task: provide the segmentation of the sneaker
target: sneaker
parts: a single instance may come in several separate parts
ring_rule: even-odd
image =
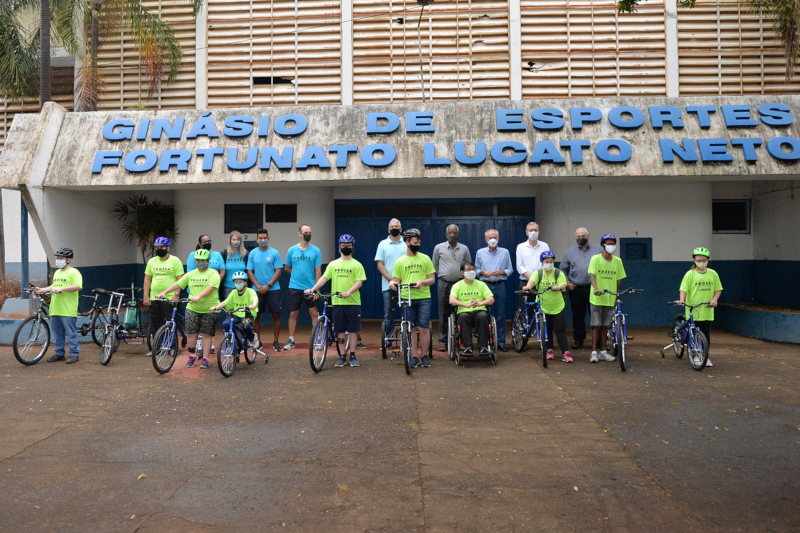
[[[205,357],[204,357],[201,362],[200,368],[203,369],[207,369],[209,366],[209,359]]]
[[[473,356],[473,350],[471,346],[466,348],[465,348],[462,353],[463,353],[463,356],[469,357]]]
[[[505,345],[501,345],[497,348],[501,351],[504,352],[508,352],[508,348]]]
[[[79,358],[74,356],[69,355],[71,356],[67,356],[65,362],[67,363],[65,364],[70,364],[77,363],[79,360]]]
[[[65,361],[65,357],[64,356],[54,355],[47,359],[47,362],[61,362]]]
[[[562,362],[569,363],[573,363],[573,359],[569,351],[562,353]]]
[[[335,367],[340,368],[344,367],[347,361],[346,362],[346,358],[343,354],[335,364]]]
[[[193,367],[197,359],[197,356],[195,355],[190,354],[189,357],[189,359],[187,363],[187,367]]]
[[[490,355],[490,351],[488,347],[485,347],[480,349],[480,355],[483,356],[488,356]]]
[[[392,348],[392,342],[387,340],[388,341],[385,341],[386,348],[387,350]]]
[[[251,343],[253,347],[255,350],[259,350],[262,346],[262,345],[258,337],[255,337],[252,343]]]
[[[214,345],[212,343],[210,350],[210,354],[216,354],[216,349]]]
[[[295,349],[295,341],[290,339],[283,347],[283,350],[290,350]]]
[[[282,351],[282,348],[278,341],[274,341],[273,345],[273,349],[275,352],[279,352]]]
[[[411,361],[410,362],[410,368],[412,368],[412,369],[417,367],[419,363],[419,359],[416,357],[412,357]]]
[[[713,367],[713,365],[710,359],[708,359],[706,365],[704,366],[709,367]]]
[[[599,362],[598,357],[598,355],[596,351],[592,351],[589,362],[592,363],[597,363]]]
[[[604,361],[606,361],[611,362],[616,360],[615,356],[613,356],[602,350],[599,356],[599,360]]]
[[[353,353],[350,356],[350,360],[349,362],[351,367],[357,367],[361,365]]]
[[[426,368],[430,367],[431,365],[430,361],[427,355],[424,355],[421,360],[422,364],[423,367]]]
[[[547,352],[546,359],[549,360],[554,360],[554,351],[551,349],[550,348]]]
[[[150,351],[146,353],[146,357],[152,357],[152,351]]]
[[[367,346],[362,343],[364,342],[359,341],[356,346],[357,349],[361,349],[363,350],[367,349]]]

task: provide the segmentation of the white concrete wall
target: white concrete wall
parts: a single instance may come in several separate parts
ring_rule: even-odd
[[[750,260],[754,259],[753,242],[753,228],[757,223],[751,212],[751,234],[713,234],[710,249],[713,260]],[[740,200],[753,198],[753,182],[712,182],[712,200]]]
[[[5,241],[5,257],[7,262],[21,262],[20,248],[21,242],[21,194],[15,190],[3,189],[2,194],[3,222]],[[32,221],[29,215],[28,220],[29,242],[29,262],[43,262],[47,260],[45,252]]]
[[[800,181],[765,181],[754,183],[753,198],[753,239],[754,259],[771,260],[795,261],[800,260],[800,248],[797,244],[796,234],[800,224]],[[796,284],[798,279],[793,279],[788,282]]]

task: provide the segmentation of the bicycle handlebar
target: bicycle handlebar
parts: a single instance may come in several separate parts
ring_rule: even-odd
[[[634,294],[639,293],[643,293],[644,291],[645,290],[641,289],[628,288],[621,292],[617,293],[611,291],[605,290],[601,292],[601,295],[606,294],[615,295],[613,296],[619,297],[628,293]]]
[[[555,290],[551,287],[548,287],[542,291],[538,291],[534,289],[528,290],[523,290],[515,291],[514,294],[530,296],[536,296],[543,293],[551,291],[555,292],[559,292],[561,291]]]
[[[678,302],[672,301],[674,302],[667,302],[667,305],[686,307],[690,309],[690,313],[693,309],[703,306],[705,306],[712,307],[709,302],[699,304],[695,305],[689,305],[685,303],[682,304]]]
[[[329,299],[335,297],[337,297],[342,298],[342,294],[341,292],[331,293],[322,293],[318,291],[314,291],[310,294],[316,294],[325,299]]]
[[[36,292],[35,289],[31,288],[32,289],[23,289],[20,291],[25,293],[32,294],[33,294],[37,296],[44,296],[53,295],[53,291],[48,291],[41,293]]]
[[[190,300],[188,298],[184,298],[177,300],[177,301],[166,298],[156,298],[156,300],[161,301],[172,303],[175,307],[176,306],[181,303],[188,303]]]

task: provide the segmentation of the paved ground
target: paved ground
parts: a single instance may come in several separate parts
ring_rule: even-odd
[[[400,362],[380,359],[374,325],[365,338],[372,348],[360,354],[361,368],[333,369],[331,360],[321,374],[313,375],[304,348],[241,368],[228,380],[215,370],[185,369],[182,357],[171,374],[159,376],[140,347],[122,347],[108,367],[100,366],[97,347],[85,345],[80,364],[20,366],[7,347],[0,348],[0,455],[0,531],[326,531],[670,531],[797,531],[800,527],[798,459],[800,450],[800,347],[767,343],[714,332],[714,368],[695,373],[686,361],[656,353],[667,338],[663,329],[634,331],[632,371],[622,374],[617,363],[589,364],[587,351],[576,352],[576,364],[553,363],[546,371],[530,354],[503,353],[496,367],[480,362],[458,367],[439,355],[430,369],[418,369],[408,378]]]

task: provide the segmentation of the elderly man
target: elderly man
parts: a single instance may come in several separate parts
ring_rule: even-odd
[[[394,265],[397,259],[406,254],[407,246],[401,235],[402,228],[399,220],[394,218],[389,222],[388,229],[389,236],[384,240],[379,243],[375,258],[378,270],[382,277],[382,290],[384,314],[384,319],[387,335],[391,334],[392,330],[394,314],[394,306],[392,302],[392,296],[396,291],[391,290],[389,284],[392,279],[392,273]]]
[[[516,267],[520,277],[519,290],[523,290],[527,284],[530,277],[541,268],[540,254],[549,249],[549,245],[542,241],[538,240],[539,234],[539,225],[534,222],[529,222],[526,227],[527,240],[517,246],[516,253]],[[523,306],[523,298],[520,296],[520,306]]]
[[[574,343],[571,349],[578,349],[582,348],[586,335],[585,321],[589,303],[591,285],[590,276],[588,272],[590,262],[592,257],[602,253],[601,246],[589,242],[590,234],[586,228],[581,227],[575,231],[576,244],[569,248],[562,258],[560,269],[566,276],[572,313]]]
[[[442,352],[447,350],[447,318],[450,313],[450,306],[449,302],[451,289],[454,284],[462,279],[461,270],[461,265],[472,261],[470,252],[467,246],[458,242],[459,230],[458,225],[452,224],[446,228],[446,241],[435,246],[431,259],[438,276],[437,296],[439,317],[438,325],[439,345],[438,350]]]
[[[495,229],[490,229],[485,232],[486,247],[477,251],[475,264],[480,280],[487,284],[494,297],[491,311],[497,322],[498,344],[498,349],[505,352],[506,326],[505,316],[507,287],[506,286],[506,279],[514,272],[508,249],[498,246],[499,240],[499,232]]]

